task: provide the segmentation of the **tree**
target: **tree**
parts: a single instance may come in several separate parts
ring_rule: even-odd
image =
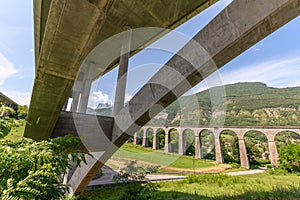
[[[281,148],[279,151],[279,158],[280,168],[289,172],[294,173],[299,173],[300,171],[300,146],[295,144],[290,144],[286,146]]]
[[[52,139],[48,141],[41,141],[39,142],[24,138],[18,141],[0,140],[0,199],[60,199],[68,189],[67,185],[62,183],[63,174],[66,172],[67,168],[71,168],[70,162],[71,160],[79,165],[81,161],[85,161],[85,153],[79,150],[78,145],[78,139],[70,136],[66,136],[61,138]],[[0,139],[6,136],[16,124],[16,119],[5,117],[0,119]]]
[[[66,137],[53,139],[46,141],[37,142],[30,139],[23,139],[16,142],[1,139],[0,144],[1,147],[0,152],[1,161],[0,159],[0,195],[1,199],[59,199],[68,189],[68,187],[62,183],[62,176],[71,165],[69,164],[71,160],[78,164],[82,161],[84,161],[84,153],[72,149],[78,144],[77,139],[67,135]]]

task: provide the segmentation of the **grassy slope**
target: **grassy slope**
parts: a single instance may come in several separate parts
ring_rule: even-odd
[[[193,157],[185,156],[181,156],[177,154],[168,154],[161,152],[163,151],[155,150],[155,151],[149,148],[145,148],[140,146],[134,145],[130,143],[125,143],[121,148],[119,151],[114,154],[114,157],[127,158],[139,160],[151,163],[156,165],[173,167],[176,168],[189,169],[193,169]],[[200,169],[212,167],[217,166],[213,161],[209,160],[203,160],[195,159],[194,162],[195,169]]]
[[[254,174],[256,175],[251,175],[236,177],[213,175],[200,175],[195,182],[191,179],[180,181],[155,183],[159,188],[154,194],[154,199],[179,199],[183,200],[200,199],[211,199],[215,200],[220,199],[265,199],[300,199],[300,176],[290,175],[292,176],[272,176],[268,174]],[[102,199],[118,199],[119,195],[124,191],[124,186],[122,187],[118,186],[110,189],[99,189],[91,191],[86,191],[84,197],[91,200]]]
[[[22,138],[23,136],[24,131],[25,127],[25,123],[20,124],[19,126],[12,128],[12,130],[10,132],[4,139],[8,140],[15,141]]]

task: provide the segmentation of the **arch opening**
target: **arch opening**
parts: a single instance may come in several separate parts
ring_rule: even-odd
[[[263,133],[259,131],[253,130],[249,130],[251,131],[246,132],[244,136],[245,143],[247,152],[247,156],[250,164],[250,166],[259,166],[265,164],[270,164],[270,161],[269,154],[270,156],[267,136]]]
[[[169,152],[172,153],[178,153],[178,149],[179,137],[179,133],[177,129],[172,128],[172,129],[169,130]]]
[[[237,135],[234,131],[230,130],[222,130],[220,134],[221,147],[223,158],[224,156],[224,162],[227,163],[235,163],[240,164],[240,157],[239,144],[239,140]]]
[[[295,144],[300,145],[300,134],[293,131],[286,130],[284,131],[278,132],[275,136],[274,140],[277,148],[279,151],[282,148],[291,144]]]
[[[185,155],[194,156],[195,154],[195,134],[193,130],[189,129],[184,129],[182,135],[183,133],[183,145],[184,149],[183,154]]]
[[[147,128],[145,134],[146,138],[144,140],[144,146],[147,147],[152,147],[153,145],[153,138],[154,132],[152,128]]]
[[[215,137],[212,131],[208,130],[209,129],[205,129],[200,131],[199,136],[201,145],[201,149],[200,151],[202,152],[203,158],[208,159],[215,160]]]

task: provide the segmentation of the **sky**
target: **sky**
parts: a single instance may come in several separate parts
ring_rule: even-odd
[[[298,78],[300,74],[300,18],[298,17],[249,49],[239,56],[227,64],[217,72],[193,88],[188,94],[196,93],[210,87],[221,84],[213,81],[216,77],[220,77],[222,85],[240,82],[253,82],[257,81],[266,83],[269,87],[289,87],[300,86],[300,79]],[[0,91],[2,92],[21,105],[29,105],[34,78],[34,52],[33,29],[33,9],[31,0],[0,0]],[[222,0],[217,3],[179,27],[169,35],[131,58],[129,64],[129,70],[126,94],[126,99],[129,100],[139,89],[181,46],[200,30],[224,8],[232,0]],[[93,83],[89,105],[91,107],[95,107],[100,103],[112,103],[114,98],[115,83],[117,78],[117,68],[116,68]],[[174,42],[174,37],[182,38]]]

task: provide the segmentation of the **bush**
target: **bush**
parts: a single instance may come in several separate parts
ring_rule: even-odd
[[[137,166],[137,161],[131,161],[127,166],[121,169],[120,174],[114,176],[114,180],[118,183],[125,183],[125,187],[124,191],[120,197],[119,199],[122,200],[147,200],[151,198],[152,196],[152,192],[156,191],[158,187],[150,182],[146,182],[145,184],[139,183],[142,181],[147,181],[146,177],[146,173],[150,173],[158,170],[159,166],[145,168],[140,166]]]
[[[71,168],[70,159],[72,159],[78,166],[81,161],[85,161],[83,152],[73,150],[78,143],[78,140],[70,136],[65,136],[67,137],[53,139],[46,141],[36,142],[30,139],[23,139],[15,142],[4,140],[0,140],[0,147],[1,145],[0,154],[1,159],[0,162],[0,199],[60,199],[67,190],[68,192],[68,187],[62,183],[62,175],[66,172],[67,168]]]
[[[299,173],[300,171],[300,146],[295,144],[291,144],[284,147],[279,150],[279,158],[280,168],[287,171],[287,172],[294,173]]]

